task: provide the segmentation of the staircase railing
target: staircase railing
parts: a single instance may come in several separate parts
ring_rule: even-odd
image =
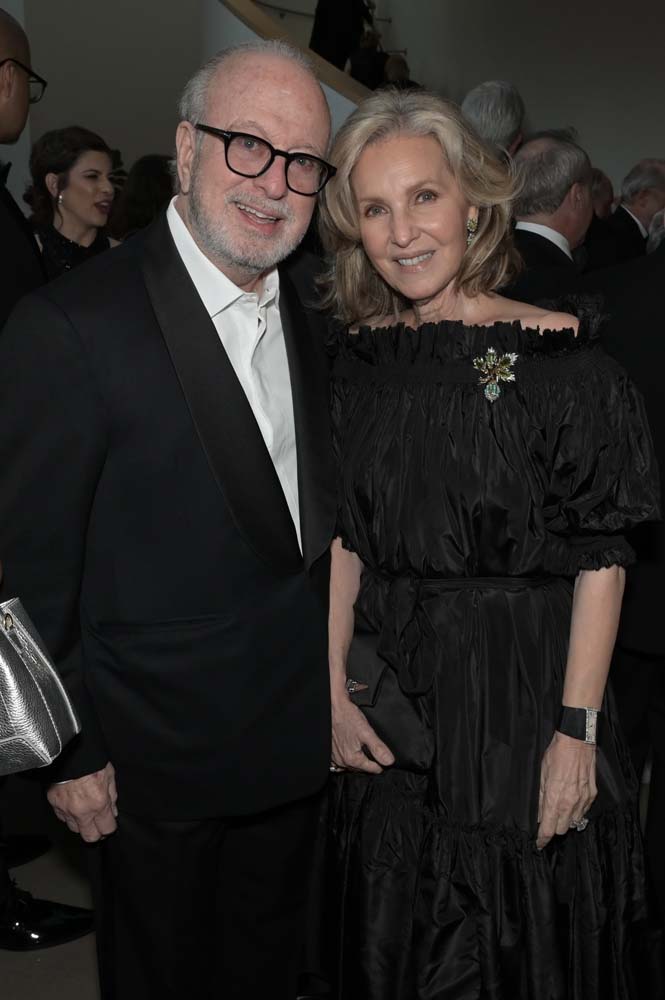
[[[276,19],[261,8],[273,5],[244,0],[221,0],[224,6],[238,18],[258,36],[265,39],[284,38],[293,43],[292,39]],[[370,94],[369,90],[342,71],[332,65],[308,48],[304,50],[309,58],[320,81],[339,93],[348,100],[357,104]],[[303,12],[290,11],[285,8],[280,8],[286,13],[301,13]]]

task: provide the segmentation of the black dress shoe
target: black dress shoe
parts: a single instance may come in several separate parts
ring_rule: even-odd
[[[19,889],[12,883],[6,907],[0,917],[0,948],[16,951],[29,951],[53,946],[74,940],[93,931],[93,916],[90,910],[35,898],[29,893]]]
[[[48,852],[51,848],[52,844],[48,837],[40,835],[10,835],[3,838],[6,854],[8,868],[15,868],[35,860]]]

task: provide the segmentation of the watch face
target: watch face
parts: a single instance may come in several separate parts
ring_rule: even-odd
[[[598,713],[596,710],[586,709],[585,741],[589,743],[597,743],[597,727]]]

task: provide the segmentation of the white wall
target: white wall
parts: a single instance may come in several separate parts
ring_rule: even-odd
[[[402,0],[381,0],[381,8],[395,20],[388,37],[392,47],[408,47],[412,77],[458,101],[472,86],[486,79],[501,78],[513,81],[523,94],[533,128],[574,125],[594,162],[619,181],[635,161],[645,156],[665,156],[665,4],[660,0],[642,0],[632,8],[628,0],[557,0],[556,4],[524,0]]]
[[[458,101],[473,84],[496,76],[513,80],[524,94],[533,128],[574,124],[594,161],[618,181],[636,159],[646,155],[665,156],[665,4],[660,0],[643,0],[633,14],[626,0],[558,0],[557,5],[514,0],[378,0],[378,15],[392,17],[393,25],[381,25],[385,48],[407,48],[413,77]],[[100,132],[110,144],[122,148],[127,164],[145,152],[171,151],[178,93],[187,77],[206,55],[227,44],[249,37],[250,32],[216,0],[23,0],[4,0],[4,5],[21,16],[22,7],[32,45],[34,67],[50,81],[44,100],[30,111],[32,138],[51,128],[77,122]],[[336,124],[342,120],[354,105],[328,91]],[[275,22],[286,30],[298,27],[305,42],[312,23],[295,17]],[[20,166],[12,175],[14,185],[22,186],[20,149],[13,148],[8,156]],[[284,6],[313,11],[316,0],[284,0]]]
[[[143,153],[171,153],[177,117],[177,99],[185,81],[200,62],[202,0],[23,0],[34,67],[50,83],[42,101],[31,110],[33,139],[50,129],[77,123],[101,134],[111,147],[120,147],[127,167]]]
[[[206,0],[204,7],[204,14],[202,22],[202,31],[203,57],[206,58],[225,46],[248,42],[256,37],[246,25],[217,0]],[[334,91],[329,86],[323,86],[331,111],[334,130],[338,127],[355,107],[353,103]],[[278,19],[276,23],[284,28],[285,34],[288,30],[287,26]],[[308,0],[299,0],[301,6],[304,10]]]

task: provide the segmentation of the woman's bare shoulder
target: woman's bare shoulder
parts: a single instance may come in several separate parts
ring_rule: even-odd
[[[500,319],[511,322],[519,322],[524,329],[535,329],[541,332],[548,330],[556,331],[568,329],[572,329],[577,335],[579,322],[575,316],[563,312],[547,310],[531,304],[505,298],[497,308],[501,314]]]

